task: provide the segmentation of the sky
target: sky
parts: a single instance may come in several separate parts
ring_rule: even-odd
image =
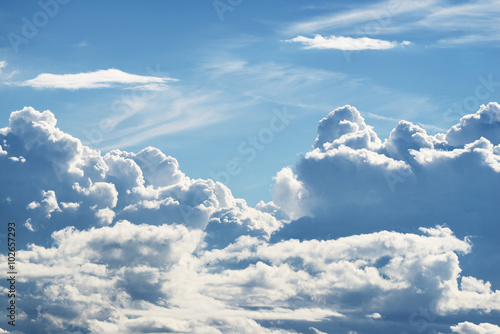
[[[0,200],[2,248],[6,249],[8,222],[16,222],[17,236],[16,327],[0,322],[0,333],[433,333],[500,333],[500,262],[498,204],[500,193],[500,18],[500,1],[278,1],[218,0],[195,3],[184,1],[105,1],[43,0],[36,2],[4,2],[0,7]],[[8,305],[8,285],[3,279],[2,305]],[[7,252],[0,253],[2,271],[6,273]]]

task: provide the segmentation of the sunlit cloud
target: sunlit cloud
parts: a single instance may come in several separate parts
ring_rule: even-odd
[[[438,40],[430,45],[442,47],[453,47],[466,44],[481,43],[486,43],[499,40],[500,36],[491,28],[499,24],[500,7],[498,0],[476,1],[453,3],[437,0],[429,0],[420,2],[408,1],[396,1],[388,0],[360,8],[334,12],[324,15],[292,23],[285,27],[284,33],[294,35],[327,31],[336,31],[337,33],[373,36],[378,35],[398,35],[426,31],[439,31]]]
[[[391,49],[400,45],[404,46],[412,44],[408,41],[404,41],[400,43],[377,39],[369,38],[367,37],[355,38],[340,36],[336,36],[324,37],[316,34],[314,38],[308,38],[303,36],[299,36],[286,41],[289,42],[295,42],[302,43],[305,49],[327,49],[350,50],[376,50]]]
[[[65,89],[72,90],[96,88],[107,88],[121,85],[127,88],[133,87],[137,89],[157,90],[166,88],[166,83],[172,81],[178,81],[175,79],[166,77],[144,76],[127,73],[117,69],[109,69],[105,70],[100,70],[92,72],[79,73],[75,74],[61,74],[43,73],[33,78],[17,84],[21,86],[28,86],[39,89]]]

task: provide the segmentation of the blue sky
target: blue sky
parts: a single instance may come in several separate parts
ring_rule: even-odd
[[[226,163],[238,154],[237,145],[266,126],[273,109],[287,109],[298,117],[250,163],[245,163],[245,171],[230,181],[233,192],[254,204],[261,199],[269,200],[268,190],[276,169],[294,163],[296,153],[308,151],[318,120],[336,107],[347,104],[356,105],[384,139],[400,118],[427,125],[429,130],[446,129],[461,117],[458,112],[443,116],[454,103],[461,103],[479,84],[477,77],[497,74],[498,36],[494,2],[457,2],[427,1],[418,6],[410,3],[316,2],[306,5],[299,1],[275,2],[243,1],[234,6],[225,7],[216,2],[194,5],[177,1],[145,6],[134,1],[125,2],[87,3],[70,2],[48,9],[57,13],[43,21],[37,13],[45,10],[36,3],[3,4],[0,56],[8,64],[2,70],[2,126],[6,125],[8,113],[28,105],[55,112],[61,128],[85,141],[94,140],[93,146],[104,151],[119,148],[136,151],[148,145],[155,146],[176,157],[187,172],[194,177],[208,177],[208,171],[224,171]],[[112,69],[143,76],[163,76],[179,80],[167,82],[165,91],[138,91],[116,83],[106,88],[75,89],[51,88],[44,89],[18,84],[43,73],[73,74]],[[392,48],[370,50],[304,49],[308,45],[298,42],[286,42],[300,36],[312,39],[316,33],[326,38],[332,35],[354,38],[366,37],[398,44]],[[99,122],[106,118],[115,117],[124,111],[137,112],[136,119],[123,120],[111,131],[100,131]],[[185,126],[181,129],[160,128],[152,131],[153,124],[170,124],[177,109]],[[24,19],[32,23],[41,23],[33,37],[23,35]],[[498,92],[494,91],[479,104],[497,100]],[[473,112],[480,106],[474,106],[462,114]],[[200,115],[207,115],[205,121],[200,121]],[[406,40],[412,44],[399,45]]]
[[[29,333],[39,329],[47,333],[136,333],[140,332],[213,333],[499,333],[500,289],[497,206],[500,193],[500,51],[500,3],[495,0],[447,1],[279,1],[219,0],[195,3],[184,1],[94,1],[42,0],[38,2],[4,2],[0,8],[0,205],[3,220],[17,222],[20,273],[17,332],[2,322],[0,333]]]

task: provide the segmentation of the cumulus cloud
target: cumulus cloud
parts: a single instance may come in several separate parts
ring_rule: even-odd
[[[497,201],[500,195],[500,145],[497,128],[500,123],[497,116],[500,105],[493,102],[481,107],[476,114],[466,116],[446,133],[430,135],[420,126],[402,120],[385,140],[381,141],[371,127],[367,125],[357,109],[350,106],[339,107],[318,123],[318,135],[311,151],[298,161],[294,168],[287,167],[278,173],[272,191],[274,204],[296,219],[272,235],[275,241],[293,238],[304,240],[327,239],[350,235],[353,231],[369,233],[383,229],[410,231],[416,226],[446,223],[454,231],[462,236],[471,235],[477,240],[474,253],[468,256],[469,260],[450,276],[456,277],[435,307],[436,312],[443,314],[478,309],[488,312],[499,309],[499,293],[490,286],[500,284],[495,271],[490,269],[490,261],[498,261],[496,236],[499,232],[497,221]],[[469,272],[484,272],[492,283],[465,276],[461,278],[457,274],[462,270]],[[302,218],[297,219],[297,208],[301,208]],[[453,261],[449,257],[438,261]]]
[[[44,296],[46,302],[38,303],[36,322],[52,328],[66,328],[70,326],[89,330],[93,333],[111,332],[130,333],[157,331],[217,332],[217,330],[247,333],[287,333],[288,331],[272,330],[260,326],[256,321],[267,320],[300,320],[315,321],[342,315],[326,308],[312,307],[302,307],[290,308],[280,304],[275,307],[252,310],[252,300],[266,302],[288,297],[293,288],[289,283],[282,296],[280,291],[272,292],[276,286],[261,281],[260,275],[274,275],[276,285],[287,278],[280,275],[293,271],[276,269],[264,265],[250,266],[229,276],[205,265],[204,259],[196,258],[193,253],[202,245],[203,231],[191,230],[181,225],[136,225],[126,221],[121,221],[110,227],[93,228],[82,232],[70,227],[53,233],[54,244],[49,249],[31,244],[22,254],[24,271],[23,282],[36,281],[38,293]],[[242,305],[229,301],[230,291],[247,290],[250,298]],[[66,305],[64,314],[57,310],[57,305]],[[246,286],[247,282],[255,282],[255,287]],[[266,292],[273,294],[266,296]]]
[[[58,204],[56,196],[54,191],[50,190],[48,191],[42,191],[43,200],[39,203],[34,201],[28,204],[27,209],[29,209],[33,210],[38,208],[42,208],[45,212],[47,218],[50,218],[53,212],[61,212],[61,210]]]
[[[240,227],[241,232],[251,230],[257,235],[267,236],[281,226],[283,219],[276,219],[271,213],[248,207],[244,200],[234,198],[228,188],[211,180],[193,180],[179,170],[179,165],[175,158],[167,156],[157,149],[149,147],[137,153],[114,150],[104,155],[83,145],[80,140],[61,131],[57,126],[57,121],[50,111],[38,112],[29,106],[19,111],[13,112],[10,118],[9,127],[2,129],[0,141],[4,142],[0,159],[2,170],[7,170],[0,177],[4,186],[0,191],[2,198],[10,197],[11,201],[1,203],[4,212],[25,220],[31,217],[31,225],[36,229],[43,225],[45,237],[66,224],[69,219],[79,228],[109,224],[114,220],[127,219],[142,223],[182,223],[191,227],[204,229],[208,224],[217,224],[229,229]],[[24,163],[8,158],[21,155],[26,158]]]
[[[354,38],[350,37],[338,36],[323,37],[317,33],[314,38],[303,37],[302,35],[286,41],[289,42],[295,42],[302,43],[305,49],[326,49],[349,50],[375,50],[390,49],[401,45],[403,46],[412,44],[408,41],[400,43],[366,37]]]
[[[32,292],[26,296],[36,307],[26,307],[29,315],[35,311],[34,326],[65,329],[69,327],[86,329],[93,333],[129,333],[159,331],[192,332],[293,333],[284,329],[296,322],[315,323],[318,328],[335,328],[337,322],[344,321],[351,325],[358,323],[357,329],[370,325],[380,332],[386,327],[368,324],[371,319],[381,319],[379,311],[390,316],[403,311],[411,314],[417,305],[431,305],[433,314],[440,312],[440,305],[449,301],[448,296],[450,292],[460,300],[464,292],[454,288],[460,271],[457,255],[469,252],[471,248],[468,240],[458,240],[448,228],[440,227],[421,230],[421,234],[405,234],[386,231],[372,234],[352,236],[323,242],[316,240],[304,241],[290,240],[270,244],[259,237],[241,236],[226,248],[206,250],[203,244],[203,232],[180,225],[160,225],[134,224],[122,220],[112,226],[93,228],[81,231],[68,227],[53,233],[51,247],[31,245],[19,255],[23,270],[22,289]],[[262,323],[277,321],[283,326],[281,330]],[[352,297],[357,295],[364,295],[362,299]],[[59,308],[65,304],[64,312]]]
[[[166,77],[144,76],[127,73],[117,69],[109,69],[105,70],[99,70],[92,72],[88,72],[72,74],[62,74],[42,73],[31,79],[23,81],[19,85],[24,86],[28,86],[39,89],[65,89],[72,90],[96,88],[107,88],[119,85],[125,85],[125,88],[129,88],[149,90],[157,90],[166,88],[166,83],[170,81],[176,81],[176,79]]]
[[[460,123],[445,134],[428,135],[424,129],[407,121],[401,121],[390,134],[389,138],[382,142],[354,107],[347,106],[336,109],[319,123],[318,134],[313,149],[302,158],[293,169],[286,168],[277,175],[273,191],[275,204],[289,214],[296,217],[295,208],[306,207],[310,217],[324,217],[324,223],[319,224],[323,231],[346,233],[354,224],[363,231],[372,231],[381,228],[402,228],[416,224],[449,224],[457,232],[488,236],[490,229],[497,230],[494,223],[496,215],[496,199],[499,195],[500,177],[500,153],[498,133],[494,130],[500,123],[497,119],[499,104],[490,102],[473,115],[465,116]],[[280,193],[291,193],[290,184],[294,184],[293,193],[300,194],[292,206]],[[298,224],[292,223],[286,227],[291,231]]]
[[[491,103],[487,105],[482,105],[478,111],[474,114],[467,115],[461,118],[459,124],[453,126],[446,134],[446,139],[449,144],[455,146],[460,146],[477,140],[483,137],[487,138],[494,146],[500,144],[500,105],[496,103]]]
[[[303,185],[293,174],[293,171],[289,168],[284,168],[274,177],[275,185],[271,190],[274,201],[291,219],[296,219],[308,214],[307,203],[303,203],[303,198],[307,195]]]
[[[493,125],[489,117],[479,116],[479,123],[465,122],[453,136],[468,138],[451,142],[444,133],[431,136],[418,126],[402,120],[383,142],[355,108],[347,106],[336,109],[321,120],[312,150],[303,156],[294,167],[286,167],[276,175],[272,201],[251,207],[222,184],[211,180],[193,179],[183,173],[177,160],[150,146],[136,153],[114,150],[103,155],[58,128],[55,116],[49,111],[40,112],[28,107],[12,113],[7,127],[0,130],[0,210],[5,219],[24,222],[26,243],[19,246],[18,261],[23,273],[17,285],[23,293],[22,310],[29,321],[19,322],[18,330],[25,332],[151,333],[156,332],[223,333],[386,333],[392,331],[422,331],[424,325],[437,331],[452,330],[459,333],[488,327],[500,310],[500,292],[495,278],[482,263],[495,260],[496,239],[491,222],[495,217],[500,150],[494,132],[480,131]],[[490,113],[498,109],[497,104],[488,104],[479,113]],[[483,133],[478,139],[468,133]],[[6,255],[1,254],[0,261],[6,264]],[[23,162],[10,157],[24,157]]]
[[[500,327],[489,323],[481,323],[477,325],[473,323],[465,321],[467,322],[462,322],[456,325],[451,327],[453,333],[466,334],[496,334],[500,333]]]

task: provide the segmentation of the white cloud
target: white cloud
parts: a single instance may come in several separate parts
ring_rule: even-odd
[[[228,188],[211,180],[192,180],[180,171],[177,160],[167,156],[157,149],[149,147],[136,154],[115,150],[104,155],[83,145],[79,140],[63,132],[56,127],[57,121],[50,111],[40,112],[28,107],[12,113],[9,126],[1,136],[10,151],[0,157],[0,165],[10,171],[8,175],[3,173],[0,177],[4,186],[0,192],[4,198],[9,196],[14,200],[4,209],[23,215],[27,215],[26,208],[33,210],[24,219],[32,218],[32,225],[36,230],[48,220],[53,221],[43,231],[46,235],[72,221],[77,227],[99,226],[103,224],[110,224],[113,220],[130,219],[141,222],[182,223],[195,228],[205,228],[210,223],[236,235],[251,230],[254,235],[268,235],[281,226],[282,220],[274,218],[272,206],[264,207],[268,212],[248,207],[244,200],[234,198]],[[7,159],[9,155],[20,153],[27,158],[22,168],[12,168],[12,161]],[[23,146],[11,146],[13,140],[21,140]],[[21,182],[28,176],[31,182]]]
[[[309,213],[307,208],[303,203],[303,199],[307,196],[307,192],[303,186],[302,182],[298,181],[290,167],[285,167],[274,177],[275,183],[271,191],[274,203],[278,205],[291,219],[297,219]]]
[[[405,0],[403,1],[383,1],[369,6],[340,13],[336,12],[329,15],[325,15],[301,22],[297,22],[290,25],[286,30],[290,33],[296,33],[313,32],[328,29],[345,27],[372,21],[377,22],[377,19],[382,20],[407,13],[425,11],[429,7],[439,2],[432,0],[417,2]]]
[[[12,113],[8,127],[0,133],[0,140],[8,152],[0,157],[0,197],[12,200],[0,202],[1,214],[26,222],[28,246],[19,250],[18,260],[24,271],[18,283],[30,321],[22,321],[22,332],[59,332],[122,333],[161,332],[224,333],[294,333],[298,331],[378,333],[415,330],[407,318],[422,309],[449,326],[483,317],[481,326],[499,311],[500,294],[495,281],[482,275],[481,258],[495,262],[495,233],[497,177],[500,170],[495,132],[481,131],[493,125],[485,115],[476,123],[468,122],[456,133],[457,147],[448,142],[445,134],[430,136],[422,128],[402,120],[383,143],[354,107],[347,106],[337,109],[321,120],[313,149],[303,157],[295,168],[286,168],[277,174],[273,203],[259,203],[254,209],[241,199],[235,198],[227,187],[212,180],[192,179],[181,171],[178,161],[151,146],[137,153],[114,150],[103,156],[57,128],[57,120],[50,111],[40,112],[28,107]],[[10,156],[25,156],[25,162],[14,168]],[[480,113],[491,114],[498,106],[490,103]],[[438,192],[443,188],[452,193],[451,199]],[[433,210],[420,220],[421,210]],[[469,240],[470,232],[482,237]],[[475,141],[476,132],[486,135]],[[468,123],[474,136],[468,137]],[[480,269],[468,267],[472,261]],[[286,214],[298,220],[290,222]]]
[[[354,38],[350,37],[336,36],[324,37],[318,34],[313,38],[308,38],[303,36],[299,36],[286,41],[291,42],[298,42],[304,44],[304,49],[327,49],[350,50],[375,50],[390,49],[398,46],[399,45],[410,45],[412,42],[405,41],[399,44],[394,42],[366,37]]]
[[[34,201],[30,203],[26,206],[26,209],[33,210],[39,207],[40,207],[40,203],[39,203],[35,201]]]
[[[488,323],[481,323],[477,325],[473,323],[465,321],[467,322],[462,322],[456,325],[451,327],[451,328],[454,333],[465,334],[500,334],[500,327],[496,325]]]
[[[367,315],[368,318],[375,319],[380,319],[383,317],[380,314],[375,312],[376,313],[374,313]]]
[[[499,148],[500,140],[495,130],[500,123],[497,119],[499,104],[492,103],[479,109],[478,113],[464,117],[461,124],[455,126],[445,135],[430,136],[420,127],[405,121],[400,122],[383,144],[372,128],[368,126],[355,108],[348,106],[336,109],[319,123],[315,148],[299,161],[293,173],[282,171],[276,178],[278,182],[273,189],[277,203],[286,212],[293,215],[292,209],[303,206],[314,215],[333,214],[337,221],[371,221],[373,215],[389,215],[385,221],[385,228],[400,220],[406,220],[408,213],[412,212],[411,221],[423,224],[424,215],[419,212],[421,207],[432,208],[441,220],[459,225],[466,222],[465,216],[478,215],[488,221],[495,215],[493,200],[495,192],[490,192],[486,184],[500,184]],[[292,194],[287,184],[295,184],[303,195],[289,207],[280,197],[280,187],[284,187],[282,193]],[[461,177],[461,168],[466,168],[474,177],[474,184]],[[477,202],[476,197],[491,204],[485,208],[469,206]],[[483,234],[487,225],[477,224],[475,228]],[[366,211],[354,210],[354,204]],[[447,205],[439,205],[445,198]]]
[[[93,142],[91,137],[87,139],[102,150],[110,150],[120,147],[125,147],[145,142],[154,137],[171,135],[203,128],[219,123],[233,116],[228,112],[245,107],[249,104],[236,102],[232,104],[221,103],[221,93],[217,91],[205,92],[185,92],[182,88],[165,90],[161,92],[153,90],[140,96],[127,94],[114,101],[111,107],[112,114],[103,119],[104,123],[92,124],[103,136],[102,141]],[[126,120],[134,125],[127,127],[119,125]],[[106,124],[103,131],[102,124]]]
[[[24,226],[30,231],[33,232],[35,231],[32,225],[31,224],[31,218],[28,218],[25,222]]]
[[[484,136],[495,145],[500,144],[500,105],[498,104],[492,103],[487,105],[482,105],[478,111],[474,114],[470,114],[465,116],[460,119],[460,123],[451,127],[446,134],[446,138],[447,142],[454,146],[460,146],[477,140]]]
[[[293,238],[306,239],[327,239],[334,235],[349,235],[353,230],[368,233],[382,229],[407,230],[416,224],[445,223],[461,235],[470,234],[479,236],[481,240],[476,246],[478,254],[474,256],[474,269],[488,270],[491,255],[489,250],[495,248],[497,243],[494,237],[499,231],[496,225],[497,214],[496,205],[500,183],[500,138],[495,130],[500,124],[497,115],[499,108],[497,102],[484,106],[475,114],[466,116],[446,134],[428,135],[423,128],[402,120],[383,143],[364,121],[356,109],[350,106],[338,108],[318,123],[318,135],[313,149],[300,159],[294,169],[287,168],[278,173],[272,193],[274,203],[284,211],[296,218],[296,207],[309,216],[291,222],[275,233],[275,241]],[[435,305],[435,312],[442,314],[478,309],[488,312],[499,309],[500,291],[493,289],[490,283],[473,278],[463,277],[459,286],[460,267],[450,267],[438,275],[449,283],[442,282],[441,298]],[[456,262],[454,256],[442,254],[431,257],[435,265]],[[293,195],[294,201],[288,200],[281,194],[298,194],[303,196]],[[355,282],[350,276],[344,280]],[[292,189],[289,184],[298,185]]]
[[[43,198],[40,203],[35,201],[32,202],[28,204],[26,208],[30,210],[33,210],[38,208],[42,208],[45,212],[47,218],[50,218],[53,212],[61,212],[61,210],[58,204],[56,196],[54,191],[50,190],[48,191],[42,191],[42,196]]]
[[[110,225],[115,217],[116,215],[114,211],[109,208],[104,208],[96,211],[96,217],[100,220],[100,224],[105,225]]]
[[[178,225],[137,225],[123,220],[112,226],[81,231],[68,227],[53,234],[54,245],[49,248],[33,245],[20,253],[24,273],[23,281],[36,281],[39,292],[44,298],[37,302],[39,314],[34,323],[64,328],[70,325],[102,332],[104,328],[114,328],[123,333],[159,330],[202,332],[214,331],[251,333],[255,332],[272,333],[273,329],[263,327],[258,321],[302,321],[321,323],[349,318],[336,310],[347,308],[352,321],[360,321],[368,313],[374,319],[379,318],[373,310],[376,306],[387,312],[411,312],[421,297],[420,291],[428,291],[427,302],[434,298],[445,299],[448,286],[457,280],[459,264],[455,253],[470,252],[470,243],[457,239],[448,228],[422,229],[423,235],[384,232],[352,236],[324,242],[289,240],[271,244],[254,237],[243,236],[226,248],[198,252],[203,245],[203,232]],[[349,294],[371,291],[362,304],[348,300]],[[63,316],[57,310],[56,305],[65,305],[71,315]],[[386,264],[380,264],[380,260],[386,258]],[[457,297],[461,298],[461,291],[456,291]]]
[[[444,38],[437,41],[434,46],[447,48],[445,47],[467,46],[468,44],[487,43],[496,43],[500,38],[500,34],[494,34],[489,35],[471,34],[467,35],[463,35],[459,37],[454,37]]]
[[[313,327],[310,327],[308,328],[316,334],[326,334],[328,333],[319,330]]]
[[[454,47],[468,44],[487,43],[498,41],[500,35],[492,31],[490,27],[498,25],[500,11],[497,0],[473,0],[457,3],[438,0],[418,1],[397,1],[387,0],[357,9],[348,9],[341,11],[337,10],[333,13],[298,22],[293,23],[285,28],[286,34],[300,34],[334,30],[339,33],[354,35],[401,35],[409,33],[413,34],[430,30],[439,32],[439,39],[429,44],[444,47]]]
[[[65,202],[61,202],[60,204],[63,209],[66,210],[73,210],[75,211],[79,209],[80,203]]]
[[[138,89],[155,90],[166,88],[166,83],[170,81],[176,81],[176,79],[166,77],[144,76],[127,73],[117,69],[109,69],[105,70],[98,70],[93,72],[89,72],[73,74],[59,74],[43,73],[32,79],[21,82],[19,85],[24,86],[28,86],[39,89],[67,89],[71,90],[95,88],[106,88],[118,85],[128,85]]]

